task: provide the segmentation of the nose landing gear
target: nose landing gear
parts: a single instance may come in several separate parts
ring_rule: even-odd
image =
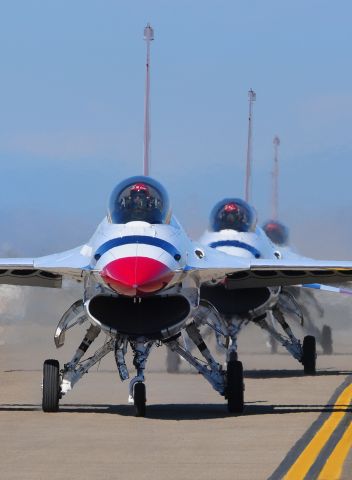
[[[128,400],[130,404],[134,404],[135,408],[135,415],[138,417],[144,417],[146,414],[146,388],[144,382],[145,381],[144,374],[145,365],[151,349],[154,343],[153,341],[146,342],[144,338],[140,338],[130,342],[134,357],[133,359],[133,363],[137,371],[137,375],[130,381],[129,390],[129,398]]]
[[[146,388],[144,383],[140,382],[139,382],[135,384],[134,389],[134,394],[133,398],[135,409],[135,416],[138,417],[145,417],[146,413]]]

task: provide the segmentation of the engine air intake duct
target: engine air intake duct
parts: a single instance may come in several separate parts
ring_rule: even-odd
[[[255,288],[249,289],[227,290],[222,285],[212,286],[207,286],[203,285],[200,290],[201,298],[206,300],[212,304],[220,313],[228,315],[242,315],[259,307],[269,300],[270,296],[270,291],[266,288]]]
[[[100,323],[103,329],[132,337],[138,337],[143,336],[150,339],[158,339],[167,338],[177,333],[190,312],[190,305],[186,298],[180,295],[158,296],[137,299],[120,296],[102,295],[97,295],[90,300],[87,306],[88,313],[92,318]]]

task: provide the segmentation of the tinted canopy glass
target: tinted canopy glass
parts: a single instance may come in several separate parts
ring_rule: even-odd
[[[210,221],[210,229],[213,231],[219,231],[227,229],[231,229],[240,232],[251,232],[255,230],[257,221],[257,218],[255,210],[243,200],[234,198],[227,198],[217,203],[211,212]]]
[[[142,221],[154,224],[168,223],[170,218],[170,210],[168,196],[164,188],[156,181],[148,177],[140,176],[132,177],[122,182],[115,187],[110,197],[108,212],[109,218],[112,223],[121,224],[127,223],[133,221]]]
[[[285,245],[288,243],[289,235],[289,231],[287,227],[281,223],[277,221],[268,221],[263,225],[263,229],[266,234],[274,244],[279,245]]]

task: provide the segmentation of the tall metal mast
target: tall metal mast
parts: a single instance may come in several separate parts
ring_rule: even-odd
[[[276,135],[273,140],[274,150],[274,165],[272,173],[273,182],[272,199],[272,219],[277,221],[278,217],[278,193],[279,171],[279,154],[280,138]]]
[[[245,193],[245,200],[250,203],[251,197],[251,178],[252,164],[251,166],[252,160],[252,123],[253,103],[256,99],[256,94],[251,88],[248,93],[249,105],[248,135],[247,152],[246,170]]]
[[[144,30],[144,38],[146,42],[147,49],[146,50],[146,70],[145,93],[145,98],[144,121],[144,146],[143,169],[143,175],[148,176],[150,172],[150,44],[154,39],[154,32],[152,28],[149,23],[148,23]]]

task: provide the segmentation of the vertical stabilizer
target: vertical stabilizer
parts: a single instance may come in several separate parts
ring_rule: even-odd
[[[272,174],[273,181],[272,200],[272,219],[277,221],[278,217],[278,192],[279,184],[278,186],[279,178],[279,154],[280,138],[276,135],[273,140],[274,150],[274,164]]]
[[[144,122],[144,145],[143,168],[143,174],[148,177],[150,173],[150,110],[150,45],[154,38],[154,31],[150,24],[148,23],[144,30],[144,38],[146,42],[147,49],[146,54],[146,71],[145,94],[145,99]]]
[[[256,94],[251,88],[248,93],[249,105],[248,135],[247,150],[246,168],[245,191],[245,200],[249,203],[251,200],[251,185],[252,163],[252,121],[253,107],[253,103],[256,99]]]

